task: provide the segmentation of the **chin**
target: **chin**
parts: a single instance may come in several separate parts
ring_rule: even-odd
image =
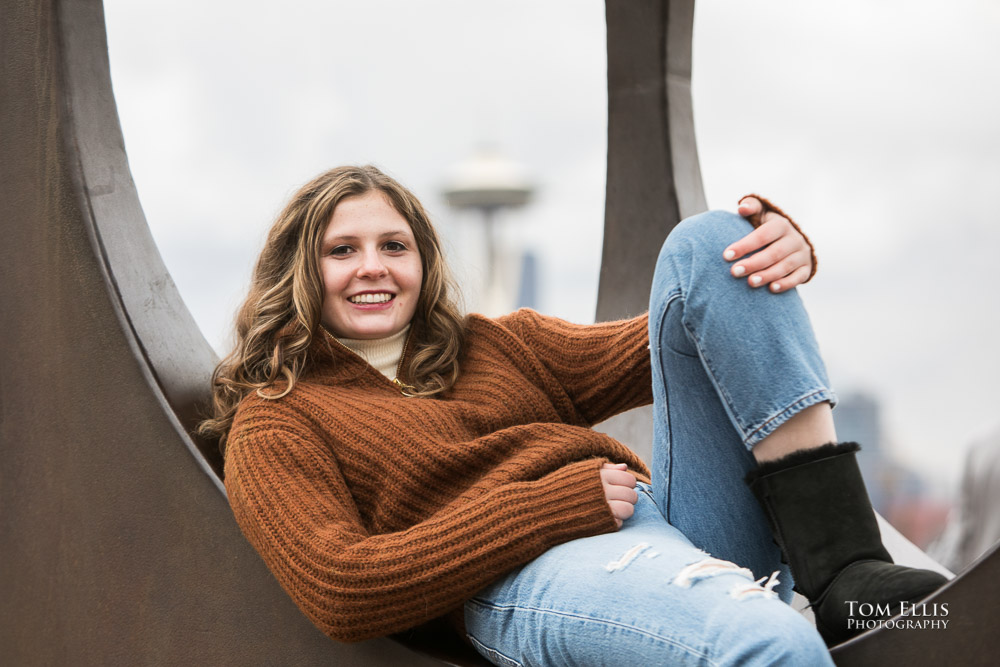
[[[376,339],[389,337],[397,333],[402,330],[403,326],[396,327],[382,326],[375,326],[371,327],[366,327],[349,330],[343,337],[351,339]]]

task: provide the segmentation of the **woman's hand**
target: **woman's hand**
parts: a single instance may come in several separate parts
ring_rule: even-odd
[[[788,218],[775,211],[767,210],[758,198],[750,196],[739,201],[738,213],[745,217],[759,216],[760,225],[750,233],[724,250],[724,259],[735,262],[730,271],[734,277],[747,277],[748,284],[754,288],[768,283],[772,292],[785,292],[807,281],[813,273],[813,262],[812,247],[803,235]],[[745,256],[756,251],[750,258]]]
[[[638,499],[638,495],[635,490],[636,482],[635,476],[627,470],[627,464],[619,464],[605,463],[602,467],[600,473],[605,496],[616,522],[617,527],[621,528],[623,521],[631,517],[634,512],[634,506]]]

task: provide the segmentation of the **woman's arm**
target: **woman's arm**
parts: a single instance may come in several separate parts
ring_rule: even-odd
[[[244,534],[297,605],[325,634],[339,641],[357,641],[403,631],[451,611],[503,573],[534,558],[552,546],[576,538],[614,531],[617,523],[606,498],[600,472],[602,460],[596,458],[570,464],[535,481],[503,484],[464,502],[452,504],[407,530],[386,534],[368,534],[355,501],[331,450],[316,437],[280,420],[244,422],[230,440],[226,460],[226,486],[232,510]]]
[[[522,309],[497,320],[515,334],[567,395],[586,424],[593,425],[620,413],[652,402],[652,385],[648,333],[648,316],[644,314],[632,319],[586,325],[575,324],[528,309]]]

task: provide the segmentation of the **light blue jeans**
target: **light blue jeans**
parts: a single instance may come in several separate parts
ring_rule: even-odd
[[[745,219],[726,212],[710,212],[682,221],[668,237],[659,256],[650,298],[650,347],[652,359],[655,421],[651,487],[640,483],[635,513],[618,532],[567,542],[502,577],[465,604],[465,620],[470,640],[484,656],[497,665],[832,665],[828,651],[812,625],[783,601],[791,598],[791,576],[782,565],[762,512],[742,480],[754,463],[750,448],[802,408],[824,401],[835,402],[803,305],[795,291],[775,294],[733,278],[721,254],[728,245],[751,231]]]

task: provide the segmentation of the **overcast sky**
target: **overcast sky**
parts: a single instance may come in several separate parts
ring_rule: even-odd
[[[132,171],[146,215],[170,272],[210,343],[221,350],[264,232],[290,192],[314,174],[336,164],[373,162],[400,179],[424,199],[445,233],[458,274],[471,285],[478,267],[474,223],[450,212],[438,195],[449,169],[480,145],[490,143],[526,166],[540,189],[534,205],[505,219],[501,240],[511,253],[530,248],[541,258],[540,310],[576,321],[593,321],[603,221],[607,110],[604,4],[595,0],[288,2],[177,0],[157,3],[105,0],[113,81]],[[763,192],[793,214],[819,249],[820,274],[802,290],[838,392],[869,391],[883,400],[890,451],[913,466],[950,484],[958,475],[963,448],[999,425],[1000,309],[993,263],[1000,240],[996,196],[1000,179],[1000,5],[990,0],[844,0],[837,2],[699,0],[696,10],[693,89],[700,158],[710,207],[731,209],[746,191]]]

